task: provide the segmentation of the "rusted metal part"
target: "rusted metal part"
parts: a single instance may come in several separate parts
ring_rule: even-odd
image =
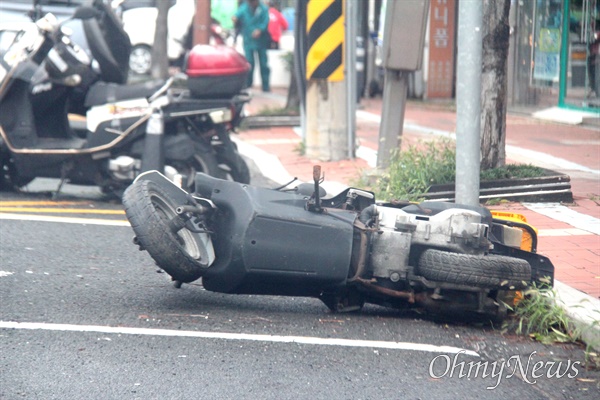
[[[368,249],[368,238],[365,230],[359,230],[360,234],[359,252],[358,256],[358,260],[356,264],[356,271],[353,277],[347,280],[350,282],[360,279],[360,277],[364,272],[367,263]]]
[[[415,296],[414,292],[400,291],[382,287],[374,284],[371,280],[366,280],[362,278],[356,278],[356,282],[358,282],[370,289],[385,295],[393,297],[407,299],[410,304],[415,303]]]
[[[369,243],[368,239],[367,232],[376,232],[376,230],[369,228],[362,222],[358,218],[354,222],[354,226],[360,233],[360,238],[358,260],[356,264],[356,271],[353,277],[349,278],[348,281],[351,282],[358,280],[365,270],[366,269],[368,253],[368,247]]]

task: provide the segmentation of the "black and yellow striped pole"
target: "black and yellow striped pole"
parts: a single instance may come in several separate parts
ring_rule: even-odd
[[[306,61],[307,80],[318,79],[324,79],[330,81],[340,81],[344,79],[344,27],[343,0],[310,0],[307,6],[307,21],[308,51]]]
[[[324,161],[334,161],[347,158],[348,150],[348,143],[346,109],[346,98],[344,54],[345,50],[344,41],[345,34],[344,11],[345,0],[308,0],[306,12],[307,54],[306,59],[306,76],[307,80],[306,95],[306,132],[305,141],[307,157]]]

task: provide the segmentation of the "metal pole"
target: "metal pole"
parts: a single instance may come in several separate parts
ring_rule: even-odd
[[[481,101],[482,38],[483,7],[481,1],[459,1],[458,47],[457,68],[457,116],[456,149],[456,181],[455,185],[456,197],[455,202],[472,206],[479,205],[480,163],[480,125]]]
[[[354,158],[356,114],[357,88],[356,51],[356,33],[357,17],[356,4],[355,0],[346,0],[346,16],[345,20],[346,24],[345,34],[346,46],[345,62],[346,68],[346,102],[347,114],[346,112],[347,123],[348,159]]]
[[[385,68],[385,82],[383,92],[383,103],[382,116],[380,125],[379,138],[377,161],[377,168],[381,170],[388,168],[391,160],[394,153],[400,150],[402,137],[408,85],[408,75],[409,71],[394,70]]]

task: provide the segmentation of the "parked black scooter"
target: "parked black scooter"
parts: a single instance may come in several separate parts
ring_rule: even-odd
[[[51,16],[45,17],[18,33],[0,61],[0,188],[4,190],[23,186],[36,177],[54,177],[77,184],[97,185],[105,192],[119,194],[142,170],[161,169],[172,179],[187,178],[183,186],[190,189],[196,172],[201,171],[219,177],[227,177],[249,182],[249,171],[229,137],[229,127],[236,117],[235,112],[247,99],[242,95],[237,98],[212,102],[191,98],[187,91],[170,89],[174,80],[138,85],[119,85],[127,79],[128,39],[111,11],[99,1],[94,1],[94,7],[80,7],[72,18],[82,19],[92,54],[100,66],[100,73],[93,70],[89,58],[69,40]],[[72,128],[67,113],[78,107],[87,113],[87,121],[83,129]]]
[[[182,110],[175,109],[172,114],[175,118],[165,119],[165,133],[186,131],[195,137],[203,148],[202,155],[201,171],[213,176],[243,183],[250,183],[250,174],[247,164],[238,153],[236,145],[231,141],[230,134],[236,131],[244,117],[244,105],[250,101],[250,95],[244,91],[249,65],[243,56],[227,46],[195,46],[186,56],[182,73],[176,76],[178,86],[168,89]],[[166,82],[158,80],[127,85],[131,47],[128,36],[112,9],[101,0],[92,0],[92,6],[95,10],[95,17],[83,20],[83,27],[91,50],[99,66],[99,73],[91,85],[79,84],[74,91],[80,97],[70,101],[69,112],[79,112],[83,114],[93,107],[116,101],[133,99],[141,97],[148,98]],[[205,113],[191,113],[186,110],[209,110],[227,108],[231,113],[231,119],[220,122],[205,117]],[[212,70],[205,65],[221,66],[223,70]],[[197,52],[204,53],[209,50],[207,58]],[[237,75],[229,75],[232,70]]]
[[[496,218],[485,208],[438,202],[425,202],[420,204],[376,203],[373,193],[351,187],[334,197],[324,198],[320,166],[313,172],[314,184],[304,184],[282,191],[260,188],[213,178],[201,173],[195,176],[195,192],[189,194],[155,171],[144,173],[126,190],[123,199],[127,216],[135,233],[134,243],[150,254],[158,266],[171,276],[178,286],[201,278],[204,289],[221,293],[307,296],[320,298],[333,312],[359,310],[367,302],[397,308],[420,308],[435,314],[503,319],[517,291],[535,283],[553,285],[554,268],[550,260],[535,253],[536,233],[530,226]]]

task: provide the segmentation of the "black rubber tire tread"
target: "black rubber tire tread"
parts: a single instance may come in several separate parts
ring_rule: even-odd
[[[1,154],[0,155],[0,191],[5,192],[11,192],[18,191],[19,188],[26,185],[31,182],[35,178],[22,178],[18,176],[16,169],[10,158],[9,154],[5,153],[0,150]]]
[[[216,155],[210,144],[206,144],[200,141],[194,140],[195,154],[185,161],[178,161],[166,159],[165,163],[174,167],[188,176],[187,177],[188,181],[183,183],[183,189],[191,193],[194,192],[194,187],[195,172],[201,172],[220,179],[225,179],[226,175],[222,169],[219,166]],[[192,170],[194,173],[190,174]]]
[[[231,170],[229,173],[234,181],[240,183],[245,184],[249,184],[251,179],[250,172],[249,168],[245,160],[238,154],[236,154],[238,160],[239,169],[235,168],[228,164]]]
[[[502,288],[506,289],[510,287],[519,288],[526,286],[531,279],[531,267],[527,261],[511,257],[496,255],[474,255],[455,253],[434,249],[426,249],[420,257],[418,267],[419,273],[427,279],[433,281],[473,286],[483,288]]]
[[[128,187],[123,196],[123,203],[127,217],[143,249],[147,250],[156,263],[175,280],[187,283],[199,279],[207,266],[190,256],[183,246],[178,242],[175,236],[170,230],[166,222],[160,215],[152,201],[152,196],[156,194],[164,198],[169,199],[163,190],[153,182],[141,180]],[[171,202],[171,206],[175,209],[175,205]]]

